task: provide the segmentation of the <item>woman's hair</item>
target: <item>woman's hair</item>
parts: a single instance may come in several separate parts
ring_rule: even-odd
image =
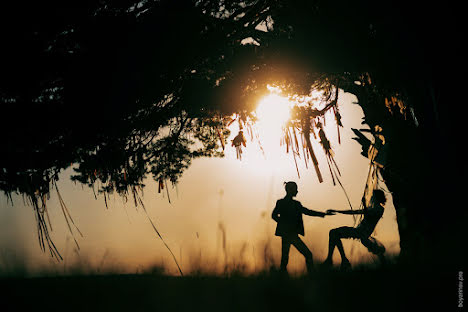
[[[378,189],[373,191],[373,196],[376,202],[384,204],[386,203],[386,196],[383,190]]]
[[[297,191],[297,184],[295,182],[291,181],[287,182],[284,182],[285,190],[288,194],[295,193],[293,192]]]

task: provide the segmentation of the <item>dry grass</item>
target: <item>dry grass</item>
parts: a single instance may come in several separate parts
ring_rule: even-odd
[[[65,309],[69,311],[253,311],[288,311],[292,310],[311,311],[352,311],[356,310],[391,311],[404,311],[415,303],[420,311],[442,304],[448,310],[457,302],[450,299],[456,295],[451,286],[457,272],[452,275],[434,271],[412,271],[393,265],[385,269],[361,266],[349,272],[341,272],[337,270],[326,271],[320,270],[309,276],[297,276],[288,278],[273,271],[253,274],[247,276],[232,274],[228,276],[192,275],[181,277],[165,275],[158,271],[135,274],[85,275],[60,277],[22,278],[0,278],[0,287],[4,287],[2,294],[2,311],[39,310],[47,311]]]

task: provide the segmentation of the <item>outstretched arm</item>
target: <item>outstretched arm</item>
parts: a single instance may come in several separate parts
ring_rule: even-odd
[[[335,213],[330,212],[329,214],[328,210],[325,214],[325,212],[321,212],[308,209],[304,207],[302,207],[302,213],[306,215],[313,216],[322,217],[322,218],[327,215],[331,215]]]
[[[349,215],[353,215],[364,214],[364,210],[337,210],[329,209],[331,210],[327,210],[327,214],[328,212],[333,213],[337,213]]]

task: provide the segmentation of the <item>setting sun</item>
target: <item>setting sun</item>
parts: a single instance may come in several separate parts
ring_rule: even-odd
[[[290,117],[291,102],[286,97],[273,93],[271,93],[263,98],[259,103],[256,112],[259,122],[263,127],[272,128],[281,128],[287,122]]]

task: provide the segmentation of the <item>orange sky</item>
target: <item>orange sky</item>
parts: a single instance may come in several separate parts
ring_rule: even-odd
[[[180,263],[183,271],[188,272],[199,269],[210,271],[222,270],[226,254],[229,267],[245,265],[248,270],[260,270],[271,255],[278,265],[280,257],[280,238],[274,236],[275,223],[270,216],[276,200],[284,196],[283,181],[295,180],[300,188],[297,198],[307,208],[322,211],[329,209],[349,209],[347,201],[339,186],[333,186],[322,150],[318,145],[314,146],[325,182],[319,183],[313,168],[305,169],[303,161],[299,162],[301,178],[298,179],[292,156],[285,153],[285,146],[281,147],[276,131],[260,124],[258,129],[266,155],[260,154],[257,143],[248,141],[241,161],[237,160],[233,146],[226,146],[226,157],[221,159],[196,159],[183,176],[176,188],[170,189],[171,205],[164,194],[158,194],[156,184],[148,179],[143,198],[149,214]],[[24,205],[20,196],[13,196],[14,206],[7,204],[6,197],[2,195],[0,199],[0,268],[11,266],[19,261],[34,272],[39,267],[60,272],[67,272],[78,262],[87,264],[96,270],[115,267],[128,272],[142,271],[149,266],[163,264],[168,272],[176,274],[177,270],[169,253],[152,229],[143,210],[134,207],[132,201],[125,204],[119,196],[112,196],[107,211],[102,197],[95,200],[92,190],[72,183],[69,178],[71,169],[64,171],[58,184],[62,196],[84,237],[77,236],[81,251],[76,253],[54,190],[48,205],[53,228],[52,236],[65,261],[58,263],[40,251],[37,240],[34,216],[31,207]],[[359,106],[351,103],[357,99],[349,94],[341,94],[339,104],[343,125],[341,132],[341,146],[337,142],[335,125],[332,118],[327,119],[327,133],[335,153],[335,157],[342,174],[341,180],[350,197],[353,207],[358,208],[364,188],[369,163],[367,159],[360,155],[361,146],[352,139],[351,128],[364,128],[360,123],[363,115]],[[305,235],[304,240],[311,250],[317,263],[325,258],[328,241],[328,231],[332,228],[345,225],[353,226],[353,216],[335,215],[324,219],[305,216]],[[393,205],[390,196],[383,218],[377,226],[375,237],[382,242],[390,253],[399,253],[399,241]],[[357,242],[345,241],[344,246],[352,262],[372,261],[373,257]],[[289,269],[292,273],[304,271],[304,260],[296,250],[292,247]],[[222,246],[223,237],[219,227],[220,222],[225,227],[226,249]],[[334,252],[336,261],[339,253]]]

